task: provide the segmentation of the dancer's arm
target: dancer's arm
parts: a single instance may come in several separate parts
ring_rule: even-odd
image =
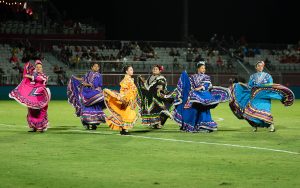
[[[205,90],[205,87],[203,86],[201,86],[194,89],[194,90],[198,91],[201,90]]]
[[[79,77],[74,76],[72,77],[79,81],[83,81],[83,78],[79,78]]]
[[[78,78],[80,77],[73,76],[73,78],[81,82],[82,85],[86,87],[92,87],[92,84],[89,84],[83,81],[85,80],[82,78]]]
[[[27,74],[23,76],[26,78],[28,78],[32,80],[34,79],[34,76]]]
[[[86,87],[92,87],[94,85],[90,84],[86,83],[87,82],[82,82],[82,85]]]

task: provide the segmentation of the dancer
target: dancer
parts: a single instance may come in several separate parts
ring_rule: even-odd
[[[30,132],[42,132],[46,131],[49,123],[48,120],[47,109],[48,111],[48,104],[50,100],[50,90],[46,86],[48,78],[43,72],[42,62],[39,60],[35,60],[35,69],[29,61],[24,65],[23,79],[19,85],[15,89],[10,92],[9,97],[14,99],[21,104],[28,107],[27,121],[30,129],[29,133]]]
[[[121,135],[125,135],[129,134],[127,130],[133,127],[137,119],[137,115],[135,109],[137,105],[137,89],[135,85],[132,77],[133,73],[133,66],[128,65],[123,68],[125,74],[124,78],[120,83],[120,92],[113,91],[108,89],[104,89],[104,100],[107,107],[111,115],[107,117],[106,121],[109,127],[113,130],[119,130]]]
[[[212,87],[211,81],[209,76],[205,74],[205,62],[206,61],[202,60],[197,63],[197,72],[199,73],[193,75],[189,78],[188,74],[185,72],[182,73],[176,88],[175,90],[176,94],[175,101],[174,100],[175,109],[173,113],[174,119],[179,125],[182,131],[191,132],[205,132],[209,133],[217,130],[217,123],[213,120],[211,116],[210,109],[215,108],[220,102],[224,102],[228,100],[230,95],[228,88],[218,87]]]
[[[72,76],[69,82],[67,92],[68,99],[69,103],[73,105],[75,109],[75,113],[77,117],[80,117],[82,124],[87,130],[91,129],[96,130],[98,125],[105,122],[106,115],[104,114],[103,109],[105,107],[104,102],[104,98],[101,86],[103,85],[102,76],[99,72],[99,64],[95,62],[91,64],[91,69],[83,78],[79,78]]]
[[[231,97],[229,105],[231,109],[235,116],[239,119],[243,119],[247,120],[249,124],[253,127],[253,131],[256,132],[258,127],[270,128],[269,131],[271,132],[275,132],[275,126],[274,128],[273,118],[271,114],[271,99],[275,99],[280,100],[286,106],[292,105],[295,98],[293,92],[288,88],[279,84],[274,84],[273,80],[271,75],[263,71],[265,65],[263,61],[258,61],[255,66],[257,73],[251,75],[249,80],[248,85],[241,83],[236,83],[232,84],[230,88],[231,92]]]
[[[154,65],[152,69],[152,75],[146,80],[140,76],[138,78],[138,90],[140,106],[141,107],[140,112],[142,119],[142,124],[147,125],[153,128],[161,128],[169,117],[172,118],[171,112],[169,112],[171,105],[172,107],[173,98],[171,98],[171,93],[167,89],[167,81],[165,77],[161,73],[163,70],[163,66],[159,65]]]

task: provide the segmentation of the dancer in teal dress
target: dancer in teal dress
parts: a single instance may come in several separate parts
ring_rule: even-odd
[[[286,106],[292,105],[295,98],[293,92],[288,88],[279,84],[274,84],[273,80],[271,75],[263,71],[264,67],[264,61],[258,61],[255,66],[257,73],[251,75],[249,80],[248,85],[241,83],[236,83],[232,84],[230,88],[231,92],[231,97],[229,105],[231,109],[235,116],[239,119],[246,119],[256,133],[258,127],[270,128],[269,131],[274,133],[275,129],[273,121],[273,117],[271,114],[271,99],[275,99],[280,100]]]

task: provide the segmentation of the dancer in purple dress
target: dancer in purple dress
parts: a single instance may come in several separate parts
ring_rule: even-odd
[[[82,123],[85,128],[89,130],[89,129],[96,130],[98,125],[105,122],[106,115],[104,114],[103,109],[105,107],[104,102],[104,98],[102,90],[102,76],[99,72],[100,67],[98,63],[91,63],[91,69],[83,78],[79,78],[72,76],[69,82],[67,92],[69,104],[70,103],[73,105],[76,111],[76,116],[80,117]]]

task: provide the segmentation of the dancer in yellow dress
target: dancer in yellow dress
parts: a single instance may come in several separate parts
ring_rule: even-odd
[[[137,88],[135,84],[134,85],[134,80],[131,76],[133,75],[133,67],[128,65],[123,68],[125,75],[124,79],[120,83],[120,92],[114,91],[107,89],[103,89],[104,95],[104,100],[107,107],[111,115],[107,117],[106,122],[112,130],[119,130],[121,135],[125,135],[129,134],[127,130],[133,127],[138,117],[135,109],[137,105]]]

